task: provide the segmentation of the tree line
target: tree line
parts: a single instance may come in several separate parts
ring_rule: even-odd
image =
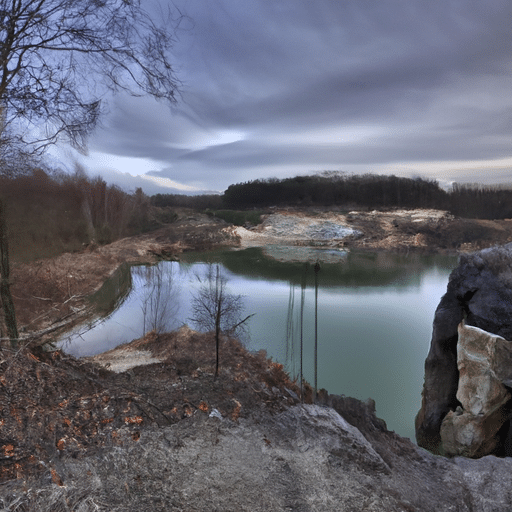
[[[298,176],[292,178],[256,180],[229,186],[222,197],[227,207],[239,207],[243,205],[250,207],[279,205],[300,206],[311,206],[353,205],[373,207],[436,207],[441,205],[444,193],[436,181],[419,178],[412,179],[393,176],[383,176],[370,174],[360,175],[343,175],[334,173],[330,174],[320,175]]]
[[[152,205],[157,207],[190,208],[200,210],[216,210],[222,208],[224,205],[222,195],[218,194],[189,195],[179,194],[163,194],[159,193],[154,195],[150,198]]]
[[[167,207],[186,207],[211,210],[228,209],[238,210],[288,206],[297,207],[318,206],[352,208],[427,208],[447,210],[454,215],[468,218],[497,219],[512,218],[512,187],[479,185],[475,184],[454,184],[449,192],[442,188],[437,181],[429,179],[367,174],[361,175],[347,175],[334,172],[326,172],[319,175],[298,176],[284,179],[259,179],[230,185],[222,195],[194,196],[163,194],[157,194],[151,197],[151,203],[156,206]]]
[[[511,185],[506,186],[500,185],[491,185],[487,186],[478,184],[459,184],[455,183],[449,195],[450,203],[450,211],[456,215],[463,217],[486,219],[507,219],[512,218],[512,190]]]
[[[5,206],[5,224],[9,241],[11,259],[17,261],[27,261],[56,255],[66,251],[80,250],[85,245],[92,243],[102,244],[111,242],[122,237],[137,234],[159,226],[152,212],[149,198],[139,189],[130,194],[113,185],[109,185],[100,177],[90,178],[79,167],[73,174],[37,169],[23,175],[15,177],[0,175],[0,198]]]

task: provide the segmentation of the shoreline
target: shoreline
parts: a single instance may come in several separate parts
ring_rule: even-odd
[[[122,239],[105,246],[94,246],[77,253],[64,253],[59,256],[26,264],[12,264],[12,291],[22,338],[26,339],[32,333],[38,333],[39,339],[44,340],[77,321],[88,318],[90,306],[87,298],[101,288],[103,284],[123,263],[138,264],[153,264],[162,259],[178,258],[181,253],[193,250],[206,250],[224,246],[237,247],[255,246],[270,247],[273,242],[302,248],[319,247],[343,251],[440,253],[454,255],[512,241],[512,221],[475,221],[454,218],[445,212],[428,210],[356,211],[346,213],[304,210],[280,210],[268,215],[262,224],[248,229],[227,224],[223,221],[195,212],[183,211],[176,222],[150,233]],[[323,239],[308,237],[307,227],[322,224],[330,229],[336,227],[353,230],[351,234],[338,238]],[[472,240],[468,233],[476,235]]]

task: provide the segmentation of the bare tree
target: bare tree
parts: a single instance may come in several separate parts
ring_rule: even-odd
[[[168,262],[162,262],[155,266],[142,266],[133,268],[133,274],[139,278],[142,286],[140,291],[141,305],[143,316],[143,335],[152,330],[161,333],[171,328],[176,319],[179,308],[179,290],[174,270],[172,264]]]
[[[78,149],[85,150],[87,136],[96,126],[104,101],[110,93],[123,91],[133,95],[149,95],[173,104],[176,100],[178,82],[170,62],[170,51],[174,43],[173,32],[180,20],[173,19],[170,11],[165,15],[161,11],[158,25],[144,6],[149,2],[138,0],[0,0],[0,174],[3,168],[12,173],[9,162],[20,162],[19,155],[35,155],[60,139],[68,142]],[[6,294],[9,274],[6,233],[4,224],[0,248],[2,294]],[[15,323],[13,306],[9,321],[12,302],[3,295],[2,304],[6,321]]]
[[[0,0],[0,105],[2,109],[0,150],[7,151],[18,143],[23,149],[28,141],[39,150],[59,139],[65,139],[76,147],[84,150],[87,134],[96,126],[102,105],[109,92],[125,91],[133,95],[148,95],[172,103],[176,101],[178,82],[170,62],[170,52],[181,16],[173,17],[173,13],[160,11],[158,24],[143,6],[149,3],[138,0]],[[44,131],[37,133],[35,127],[44,126]]]
[[[246,333],[247,322],[253,315],[242,318],[244,309],[243,296],[227,293],[227,279],[222,274],[220,264],[209,264],[205,279],[197,276],[201,283],[200,287],[192,302],[192,311],[193,315],[191,319],[200,329],[210,332],[214,332],[216,345],[216,362],[214,380],[218,377],[220,338],[222,333],[232,336],[239,337]]]

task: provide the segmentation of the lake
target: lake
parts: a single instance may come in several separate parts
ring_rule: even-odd
[[[313,385],[314,379],[315,276],[312,263],[319,259],[318,286],[318,388],[364,400],[370,397],[376,401],[377,415],[386,421],[389,429],[414,440],[414,418],[420,406],[424,372],[424,361],[429,349],[434,313],[441,297],[445,293],[449,275],[457,263],[457,257],[445,256],[402,255],[387,253],[361,253],[309,248],[288,248],[273,246],[264,251],[260,248],[183,254],[181,262],[162,262],[156,266],[137,266],[120,270],[114,281],[124,283],[122,287],[109,285],[98,296],[107,304],[118,302],[113,313],[68,335],[61,343],[66,351],[76,356],[94,355],[141,336],[150,329],[171,330],[190,322],[192,297],[200,285],[198,278],[205,275],[208,261],[221,264],[230,292],[243,295],[246,315],[254,313],[249,324],[250,335],[244,344],[251,351],[265,350],[274,360],[282,363],[294,377],[300,373],[300,312],[303,308],[303,377]],[[104,300],[109,288],[129,291],[113,299]]]

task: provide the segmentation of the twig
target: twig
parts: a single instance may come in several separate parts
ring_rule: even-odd
[[[62,321],[76,314],[83,312],[86,308],[87,307],[83,307],[83,308],[76,311],[73,311],[64,316],[59,319],[54,321],[54,323],[58,322],[62,323]]]
[[[77,298],[81,298],[85,296],[83,295],[72,295],[74,296],[70,296],[67,300],[62,303],[63,305],[72,300]]]

